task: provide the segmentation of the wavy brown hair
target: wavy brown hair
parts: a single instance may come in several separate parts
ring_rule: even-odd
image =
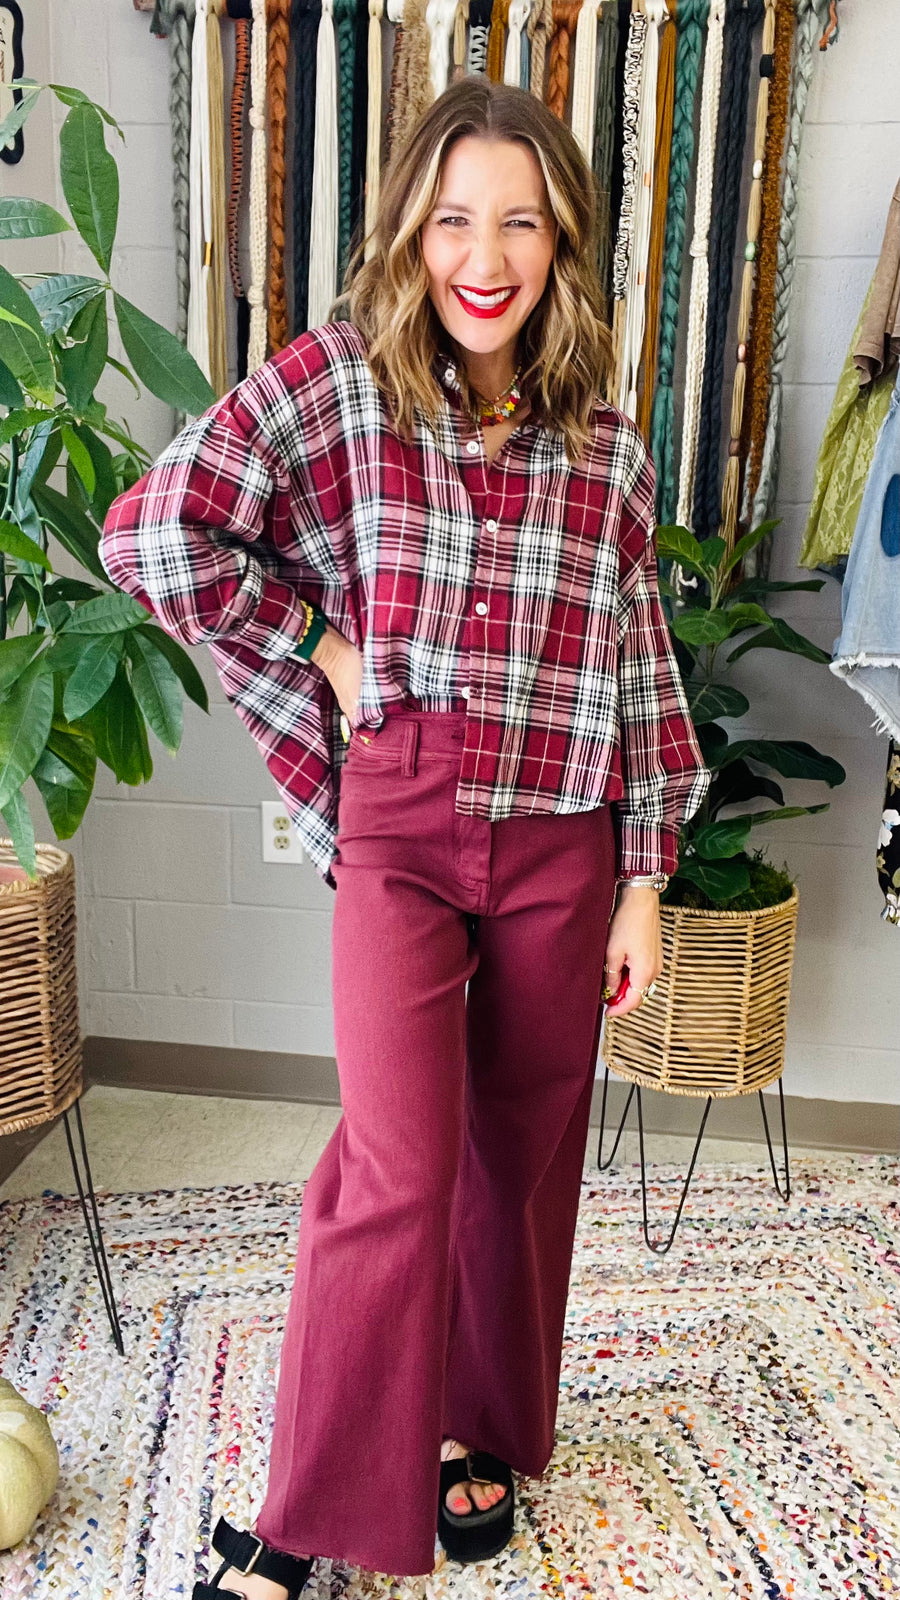
[[[428,293],[428,276],[421,253],[420,230],[436,203],[444,160],[455,142],[467,136],[520,142],[532,151],[540,166],[557,226],[553,257],[545,291],[519,332],[520,383],[535,420],[564,432],[569,460],[576,461],[591,438],[590,417],[596,399],[601,396],[611,360],[611,340],[597,268],[597,198],[595,177],[571,131],[531,92],[474,75],[455,80],[426,110],[385,173],[369,259],[363,259],[368,240],[360,238],[348,262],[340,294],[330,310],[347,315],[367,339],[369,364],[401,434],[410,435],[416,403],[434,423],[442,397],[430,367],[438,351],[455,359],[464,403],[474,413],[478,402],[467,378],[463,354],[438,317]]]

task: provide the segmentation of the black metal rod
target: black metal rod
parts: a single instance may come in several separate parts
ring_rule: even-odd
[[[124,1356],[124,1346],[105,1249],[89,1164],[79,1101],[75,1100],[75,1108],[88,1189],[97,1235],[96,1243],[92,1232],[85,1193],[78,1167],[67,1111],[63,1112],[66,1137],[86,1228],[110,1326],[118,1353]]]
[[[764,1126],[775,1187],[781,1199],[785,1201],[789,1200],[791,1191],[788,1150],[786,1131],[784,1099],[782,1078],[779,1076],[778,1085],[779,1093],[783,1151],[784,1155],[785,1191],[780,1185],[770,1136],[763,1091],[758,1091]]]
[[[98,1247],[102,1260],[112,1313],[113,1330],[120,1353],[124,1355],[124,1346],[117,1311],[110,1271],[106,1254],[99,1214],[90,1168],[79,1098],[75,1103],[75,1111],[78,1124],[80,1141],[94,1220]]]
[[[611,1165],[615,1156],[635,1090],[635,1085],[632,1083],[624,1108],[615,1141],[608,1159],[604,1161],[602,1157],[603,1140],[605,1127],[607,1092],[609,1077],[609,1067],[606,1065],[605,1071],[601,1109],[601,1117],[597,1157],[598,1169],[602,1171]]]
[[[666,1253],[674,1240],[688,1192],[711,1105],[713,1096],[709,1095],[696,1140],[690,1165],[673,1225],[667,1240],[655,1243],[649,1237],[646,1172],[641,1089],[632,1083],[611,1154],[605,1162],[602,1157],[609,1072],[608,1065],[605,1071],[601,1109],[600,1131],[597,1154],[598,1169],[602,1171],[611,1166],[623,1130],[632,1098],[637,1087],[638,1120],[640,1149],[643,1228],[646,1244],[655,1253],[661,1255]],[[789,1200],[791,1191],[783,1086],[783,1081],[779,1077],[778,1084],[779,1093],[785,1188],[781,1189],[769,1128],[763,1092],[758,1091],[773,1177],[777,1193],[782,1200]]]
[[[708,1095],[706,1106],[696,1140],[693,1154],[674,1221],[668,1239],[663,1243],[655,1243],[650,1239],[647,1206],[647,1197],[641,1089],[637,1093],[641,1170],[641,1179],[644,1237],[649,1248],[657,1254],[665,1254],[670,1248],[676,1233],[686,1199],[712,1101],[712,1096]]]

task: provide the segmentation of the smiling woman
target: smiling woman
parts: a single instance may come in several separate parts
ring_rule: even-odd
[[[544,293],[553,256],[555,225],[539,163],[526,145],[471,137],[456,142],[444,162],[441,192],[433,212],[421,230],[422,257],[429,277],[429,295],[447,331],[466,352],[467,377],[479,399],[487,402],[485,421],[504,421],[522,397],[519,388],[511,404],[513,386],[517,384],[516,355],[520,331]],[[481,197],[476,209],[443,196],[461,193]],[[504,334],[499,344],[494,327],[479,335],[477,322],[497,324]]]
[[[489,398],[506,390],[513,379],[519,333],[544,293],[553,256],[556,227],[540,166],[532,151],[523,144],[466,136],[453,145],[444,163],[439,198],[421,233],[422,257],[428,274],[431,299],[449,333],[466,349],[466,367],[476,393]],[[493,328],[480,337],[474,323],[480,320],[502,324],[502,343]],[[444,198],[463,193],[478,198],[477,206]]]
[[[421,229],[421,251],[429,282],[429,296],[446,330],[464,352],[468,380],[479,402],[479,419],[493,428],[486,450],[490,461],[530,408],[520,389],[517,353],[520,331],[544,294],[553,257],[556,227],[540,165],[529,147],[512,141],[464,137],[452,146],[443,164],[441,190],[432,213]],[[446,197],[462,193],[481,198],[477,208]],[[478,321],[499,325],[488,329],[479,335]]]
[[[227,693],[256,737],[313,858],[336,892],[331,942],[335,1039],[343,1118],[304,1190],[295,1280],[280,1367],[268,1488],[252,1534],[217,1525],[213,1546],[225,1559],[214,1585],[196,1584],[193,1600],[217,1600],[217,1585],[253,1600],[295,1600],[318,1554],[409,1577],[433,1570],[435,1533],[456,1560],[481,1561],[508,1545],[514,1526],[514,1473],[543,1474],[553,1451],[565,1307],[603,1005],[619,1017],[641,1005],[661,967],[658,888],[675,866],[678,831],[707,786],[657,589],[652,466],[637,427],[602,398],[610,347],[596,272],[596,204],[591,175],[574,135],[528,91],[469,76],[431,104],[386,177],[368,259],[362,241],[348,268],[344,316],[305,333],[186,429],[109,516],[101,552],[113,576],[181,638],[209,644]]]
[[[515,374],[532,418],[562,430],[569,460],[574,462],[591,438],[590,412],[606,377],[612,351],[596,266],[596,207],[593,181],[570,130],[536,97],[501,83],[486,97],[480,78],[469,77],[454,83],[430,108],[385,175],[369,259],[361,242],[348,266],[346,288],[336,303],[366,335],[370,363],[403,431],[411,425],[414,405],[435,420],[435,390],[415,353],[430,345],[454,355],[465,409],[481,420],[480,402],[504,395]]]

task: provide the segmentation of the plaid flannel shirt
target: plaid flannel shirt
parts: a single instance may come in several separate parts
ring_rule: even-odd
[[[184,644],[207,643],[226,694],[255,740],[315,867],[332,889],[341,765],[346,757],[337,698],[321,668],[293,653],[306,623],[302,595],[362,651],[362,685],[353,728],[379,727],[387,707],[467,711],[455,805],[458,812],[494,820],[517,814],[578,812],[613,802],[621,875],[675,869],[679,826],[699,805],[709,780],[695,737],[658,596],[654,532],[654,469],[637,428],[620,411],[597,399],[590,443],[574,466],[567,460],[562,432],[525,418],[488,464],[482,432],[464,410],[454,366],[441,356],[432,365],[443,403],[434,429],[417,406],[413,442],[399,438],[368,365],[363,334],[348,320],[308,330],[180,432],[142,479],[112,503],[99,549],[110,579],[154,613],[162,628]]]

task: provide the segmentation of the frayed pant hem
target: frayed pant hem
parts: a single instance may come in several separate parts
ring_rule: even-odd
[[[427,1565],[417,1563],[393,1563],[368,1555],[360,1556],[345,1548],[330,1550],[317,1549],[312,1553],[314,1561],[325,1560],[337,1561],[354,1568],[384,1576],[400,1578],[406,1577],[429,1576],[434,1570],[437,1557],[434,1551]],[[275,1541],[269,1539],[259,1529],[256,1534],[274,1549],[299,1557],[300,1552],[289,1547],[283,1540]]]

